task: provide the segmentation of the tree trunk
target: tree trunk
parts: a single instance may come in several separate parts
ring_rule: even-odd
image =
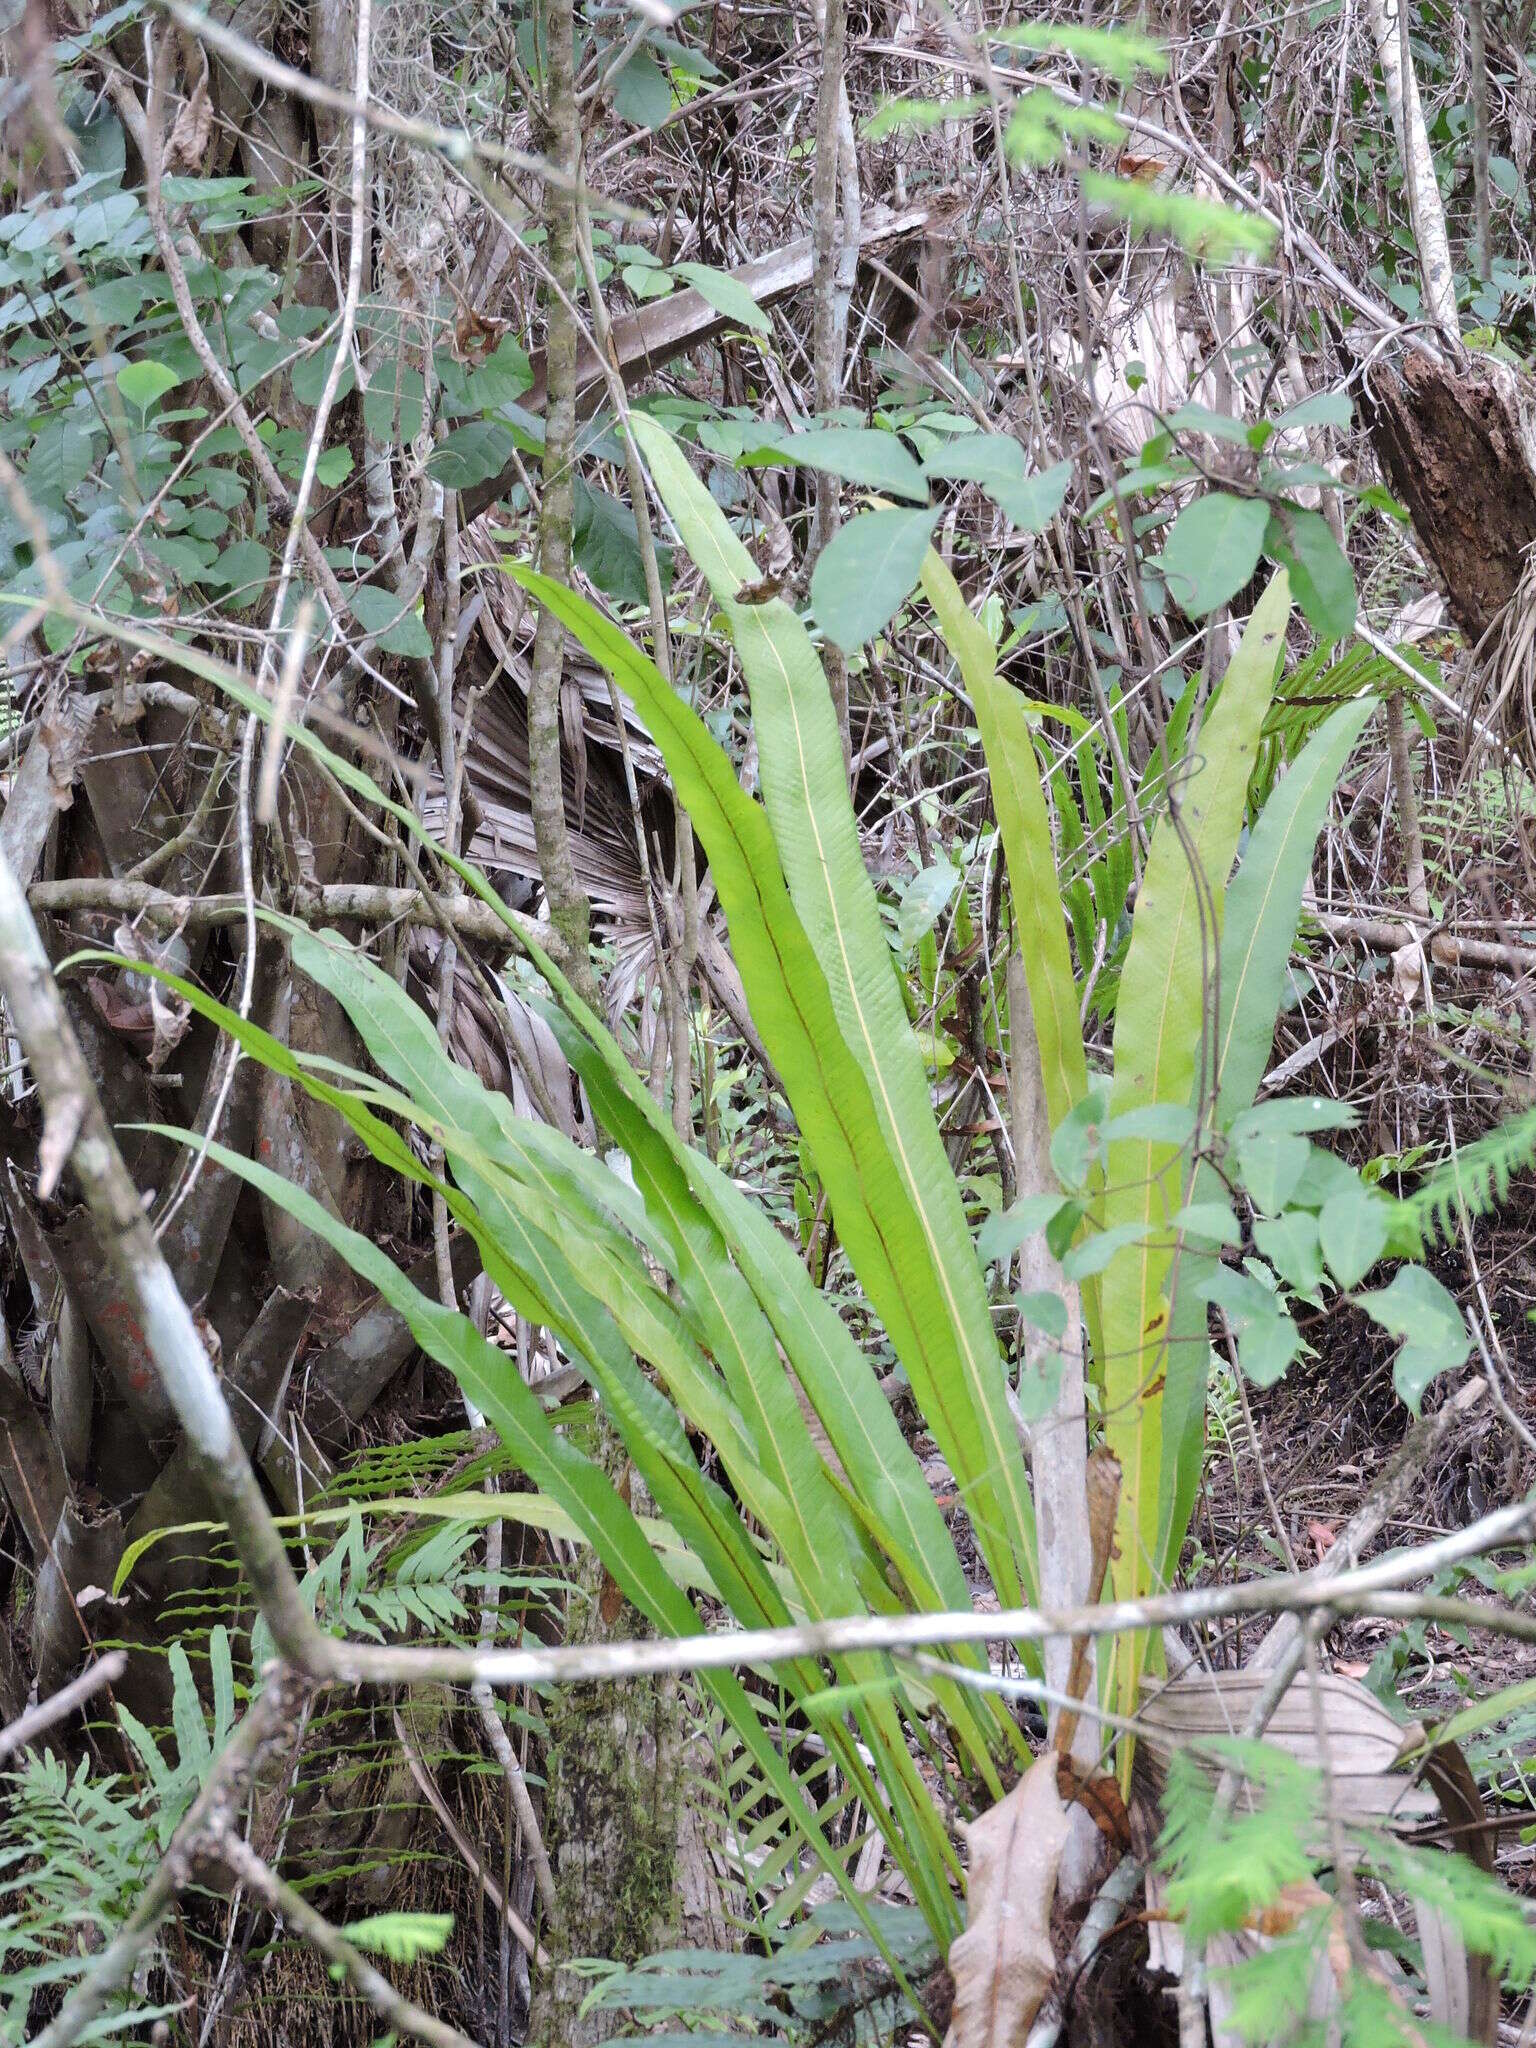
[[[580,134],[575,93],[573,0],[551,0],[544,13],[546,70],[542,144],[549,161],[570,183],[547,182],[545,196],[548,263],[545,444],[538,540],[541,573],[563,585],[569,578],[573,517],[578,335],[575,308],[579,271],[574,184],[580,165]],[[542,879],[551,922],[568,949],[573,976],[584,998],[596,1008],[601,1004],[589,963],[590,906],[575,870],[565,812],[561,758],[561,694],[564,671],[564,627],[551,611],[540,613],[533,650],[528,702],[531,809]]]

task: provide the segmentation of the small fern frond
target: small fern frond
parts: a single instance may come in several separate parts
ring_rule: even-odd
[[[1462,1148],[1405,1201],[1403,1206],[1426,1247],[1449,1240],[1457,1227],[1462,1209],[1473,1220],[1490,1214],[1507,1198],[1512,1177],[1536,1164],[1536,1110],[1536,1106],[1503,1123],[1482,1138]]]
[[[424,1957],[441,1953],[452,1933],[454,1922],[452,1914],[411,1911],[393,1911],[352,1922],[339,1931],[354,1948],[382,1954],[390,1961],[407,1967]]]

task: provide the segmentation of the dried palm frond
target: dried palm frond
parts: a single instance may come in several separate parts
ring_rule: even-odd
[[[1481,1829],[1482,1803],[1469,1769],[1454,1744],[1427,1750],[1423,1726],[1400,1723],[1364,1685],[1336,1674],[1299,1674],[1283,1694],[1265,1728],[1265,1741],[1299,1763],[1316,1769],[1326,1760],[1335,1815],[1344,1823],[1439,1833],[1487,1870],[1492,1853]],[[1192,1753],[1214,1775],[1231,1761],[1218,1750],[1202,1757],[1201,1746],[1242,1734],[1270,1680],[1264,1670],[1188,1672],[1146,1701],[1139,1717],[1142,1751],[1154,1784],[1163,1782],[1175,1756]],[[1429,1900],[1414,1901],[1432,2019],[1474,2041],[1496,2039],[1498,1984],[1486,1957],[1469,1955],[1456,1924]],[[1155,1916],[1150,1924],[1152,1966],[1178,1975],[1183,1960],[1183,1939],[1175,1921]],[[1208,1950],[1212,1965],[1232,1965],[1265,1943],[1265,1933],[1217,1937]],[[1163,1915],[1166,1884],[1155,1872],[1148,1876],[1148,1909],[1154,1916]],[[1320,1971],[1315,1990],[1325,2014],[1337,1991],[1331,1972]],[[1217,2046],[1234,2038],[1213,1995],[1212,2015]]]
[[[532,820],[526,699],[504,673],[493,678],[482,650],[472,647],[463,665],[463,690],[458,709],[462,735],[471,691],[489,683],[468,721],[467,775],[480,809],[480,825],[465,853],[493,877],[510,877],[536,888],[541,880]],[[635,826],[611,720],[603,744],[593,744],[595,721],[587,729],[585,788],[579,790],[574,762],[568,749],[562,764],[566,816],[577,877],[591,899],[595,920],[608,930],[646,928],[648,920]],[[649,840],[669,852],[672,829],[670,802],[646,802],[642,789],[642,814]],[[430,831],[441,832],[447,808],[440,779],[430,778],[421,798],[422,819]]]

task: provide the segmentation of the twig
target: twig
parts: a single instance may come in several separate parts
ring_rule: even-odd
[[[552,1869],[521,1764],[494,1701],[491,1686],[479,1680],[471,1688],[470,1696],[492,1749],[500,1764],[534,1872],[535,1880],[547,1921],[553,1924],[558,1908]],[[480,1631],[482,1646],[493,1647],[498,1617],[504,1528],[499,1520],[488,1529],[486,1541],[487,1594],[481,1616]]]
[[[348,363],[362,288],[363,254],[367,238],[367,127],[361,116],[354,119],[351,137],[351,233],[347,282],[334,349],[308,436],[298,489],[289,510],[289,522],[256,679],[258,693],[269,694],[297,557],[302,546],[307,562],[318,563],[317,578],[327,595],[333,630],[345,613],[345,601],[308,528],[308,514],[329,419]],[[259,720],[254,712],[247,715],[242,740],[237,788],[236,823],[245,911],[246,941],[237,1008],[241,1020],[249,1020],[254,997],[258,947],[253,860],[253,771]],[[232,1040],[218,1091],[190,1167],[159,1221],[156,1233],[162,1236],[197,1184],[219,1127],[242,1056],[239,1040]],[[355,26],[357,97],[366,100],[370,70],[372,0],[358,0]],[[302,616],[287,649],[283,675],[292,691],[302,657],[306,622]],[[272,727],[270,778],[274,808],[282,752],[281,717]],[[160,149],[154,90],[148,124],[151,149]]]
[[[293,916],[317,925],[355,921],[377,924],[448,925],[461,936],[509,949],[515,943],[502,916],[490,905],[475,899],[443,896],[416,888],[370,884],[300,885],[287,905]],[[240,923],[244,915],[244,897],[233,891],[191,897],[125,879],[77,877],[32,884],[27,898],[37,912],[58,918],[73,914],[116,915],[166,929],[194,929]]]
[[[39,1735],[73,1713],[76,1708],[102,1688],[114,1685],[122,1676],[127,1666],[126,1653],[112,1650],[56,1691],[0,1730],[0,1761],[28,1745]]]
[[[1133,1855],[1125,1855],[1110,1874],[1092,1902],[1067,1959],[1071,1974],[1060,2004],[1046,2017],[1037,2019],[1027,2038],[1026,2048],[1054,2048],[1060,2038],[1077,1981],[1121,1919],[1144,1874],[1143,1864]]]
[[[478,1874],[482,1888],[505,1920],[513,1935],[539,1969],[549,1970],[550,1957],[477,1859],[454,1818],[433,1778],[418,1754],[396,1709],[393,1716],[394,1726],[412,1776],[466,1864]]]
[[[1436,964],[1472,968],[1501,968],[1518,975],[1536,969],[1536,948],[1498,941],[1464,938],[1439,929],[1429,933],[1427,951]],[[1427,927],[1417,930],[1391,920],[1324,911],[1306,903],[1303,916],[1332,937],[1357,939],[1370,948],[1391,953],[1425,939]]]

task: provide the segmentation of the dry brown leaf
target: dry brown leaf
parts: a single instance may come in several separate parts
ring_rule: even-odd
[[[200,77],[176,116],[167,145],[167,160],[171,167],[194,173],[201,169],[212,129],[213,112],[209,90],[209,72],[207,56],[203,51]]]
[[[1406,1006],[1411,1006],[1422,997],[1425,954],[1421,940],[1415,939],[1392,952],[1391,959],[1393,983]]]
[[[74,799],[74,787],[95,716],[94,709],[83,710],[79,699],[71,697],[61,702],[52,702],[42,715],[37,735],[45,750],[50,795],[55,808],[61,812],[70,808]]]
[[[1311,1878],[1284,1885],[1275,1898],[1247,1923],[1255,1930],[1268,1937],[1278,1938],[1294,1932],[1299,1923],[1320,1908],[1332,1913],[1336,1902]]]
[[[951,1946],[948,1961],[954,1984],[954,2008],[945,2048],[1021,2048],[1056,1971],[1050,1924],[1060,1858],[1069,1836],[1069,1817],[1058,1792],[1056,1755],[1047,1751],[1004,1799],[964,1829],[969,1859],[967,1927]]]

